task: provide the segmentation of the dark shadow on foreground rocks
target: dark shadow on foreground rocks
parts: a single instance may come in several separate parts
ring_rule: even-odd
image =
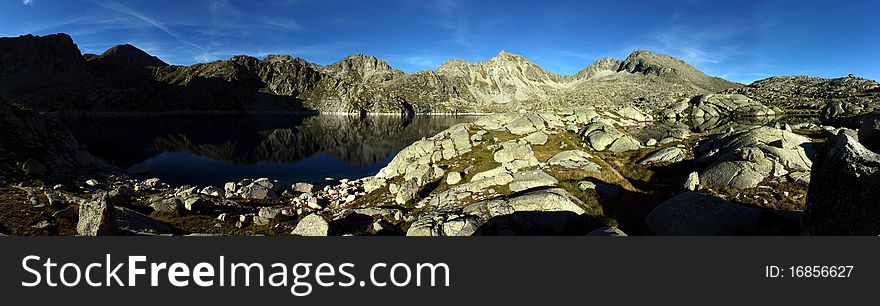
[[[387,224],[380,229],[376,230],[373,225],[376,222],[372,216],[356,213],[352,213],[344,217],[331,221],[329,224],[328,236],[356,235],[354,236],[365,235],[394,236],[404,235],[405,233],[395,226],[391,226]]]
[[[800,231],[799,213],[757,208],[730,202],[714,196],[695,192],[683,192],[665,201],[659,205],[646,217],[645,222],[651,234],[667,236],[724,236],[747,235],[798,235]]]
[[[535,211],[533,212],[517,212],[509,215],[499,216],[491,218],[481,225],[474,234],[476,236],[500,236],[513,235],[522,236],[545,235],[584,235],[597,228],[604,226],[603,220],[598,218],[586,215],[579,215],[575,213],[566,211],[560,212],[543,212]]]

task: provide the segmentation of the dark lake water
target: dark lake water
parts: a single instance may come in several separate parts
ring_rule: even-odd
[[[246,178],[267,177],[284,181],[304,181],[319,182],[327,178],[359,178],[374,174],[391,160],[397,152],[423,137],[431,136],[457,123],[471,122],[479,118],[472,116],[418,116],[411,118],[392,116],[355,117],[326,115],[314,116],[287,114],[238,114],[234,115],[139,115],[63,117],[59,118],[91,154],[138,177],[157,177],[172,185],[217,185]]]

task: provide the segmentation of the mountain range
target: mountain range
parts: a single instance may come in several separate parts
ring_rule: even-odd
[[[821,98],[816,106],[821,107],[836,94],[877,97],[878,82],[856,78],[840,78],[846,90],[826,91],[794,90],[780,100],[779,95],[767,94],[768,83],[779,84],[780,79],[767,79],[748,86],[709,76],[681,60],[670,56],[637,50],[622,60],[607,58],[599,60],[573,75],[560,75],[549,72],[522,56],[503,51],[482,63],[451,59],[436,69],[407,73],[394,68],[381,59],[361,54],[349,56],[334,64],[323,66],[290,56],[270,55],[262,59],[244,55],[235,56],[230,59],[184,66],[171,65],[131,45],[116,46],[101,54],[82,54],[71,37],[64,33],[44,36],[27,35],[14,38],[0,38],[0,93],[19,103],[43,111],[116,112],[257,111],[294,111],[328,113],[385,113],[408,114],[447,113],[483,113],[517,111],[560,111],[580,107],[618,107],[631,105],[656,113],[678,102],[713,93],[742,94],[761,102],[790,107],[799,106],[785,104],[789,97]],[[829,83],[823,79],[806,77],[806,86]],[[782,83],[799,85],[794,77]]]

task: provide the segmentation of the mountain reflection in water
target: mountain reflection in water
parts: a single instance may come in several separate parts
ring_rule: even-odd
[[[395,116],[369,116],[365,117],[328,115],[312,116],[288,114],[238,114],[234,115],[166,115],[80,116],[59,118],[89,152],[112,165],[142,177],[157,177],[173,185],[193,184],[202,185],[217,185],[246,178],[265,177],[286,181],[322,181],[325,177],[340,178],[358,178],[374,174],[388,163],[397,152],[419,139],[431,136],[455,124],[477,120],[475,116],[417,116],[410,118]]]

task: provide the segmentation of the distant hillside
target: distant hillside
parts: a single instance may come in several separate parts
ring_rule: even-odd
[[[746,86],[708,75],[675,57],[637,50],[623,60],[601,59],[573,75],[559,75],[547,71],[522,56],[502,51],[492,58],[482,62],[469,62],[453,58],[436,69],[407,74],[390,66],[384,60],[361,54],[353,55],[328,66],[317,65],[300,58],[272,55],[262,59],[241,55],[224,60],[187,66],[172,66],[132,45],[116,46],[99,55],[82,55],[72,39],[64,33],[40,37],[28,35],[15,38],[0,38],[0,92],[6,92],[17,102],[43,111],[107,111],[111,112],[174,111],[241,111],[264,110],[360,113],[443,113],[529,111],[560,111],[585,106],[611,108],[632,105],[653,113],[657,113],[680,101],[711,93],[739,93],[771,106],[789,107],[803,104],[782,102],[778,97],[813,96],[817,94],[797,88],[815,88],[823,94],[870,90],[877,82],[833,81],[812,81],[795,78],[769,79]]]

